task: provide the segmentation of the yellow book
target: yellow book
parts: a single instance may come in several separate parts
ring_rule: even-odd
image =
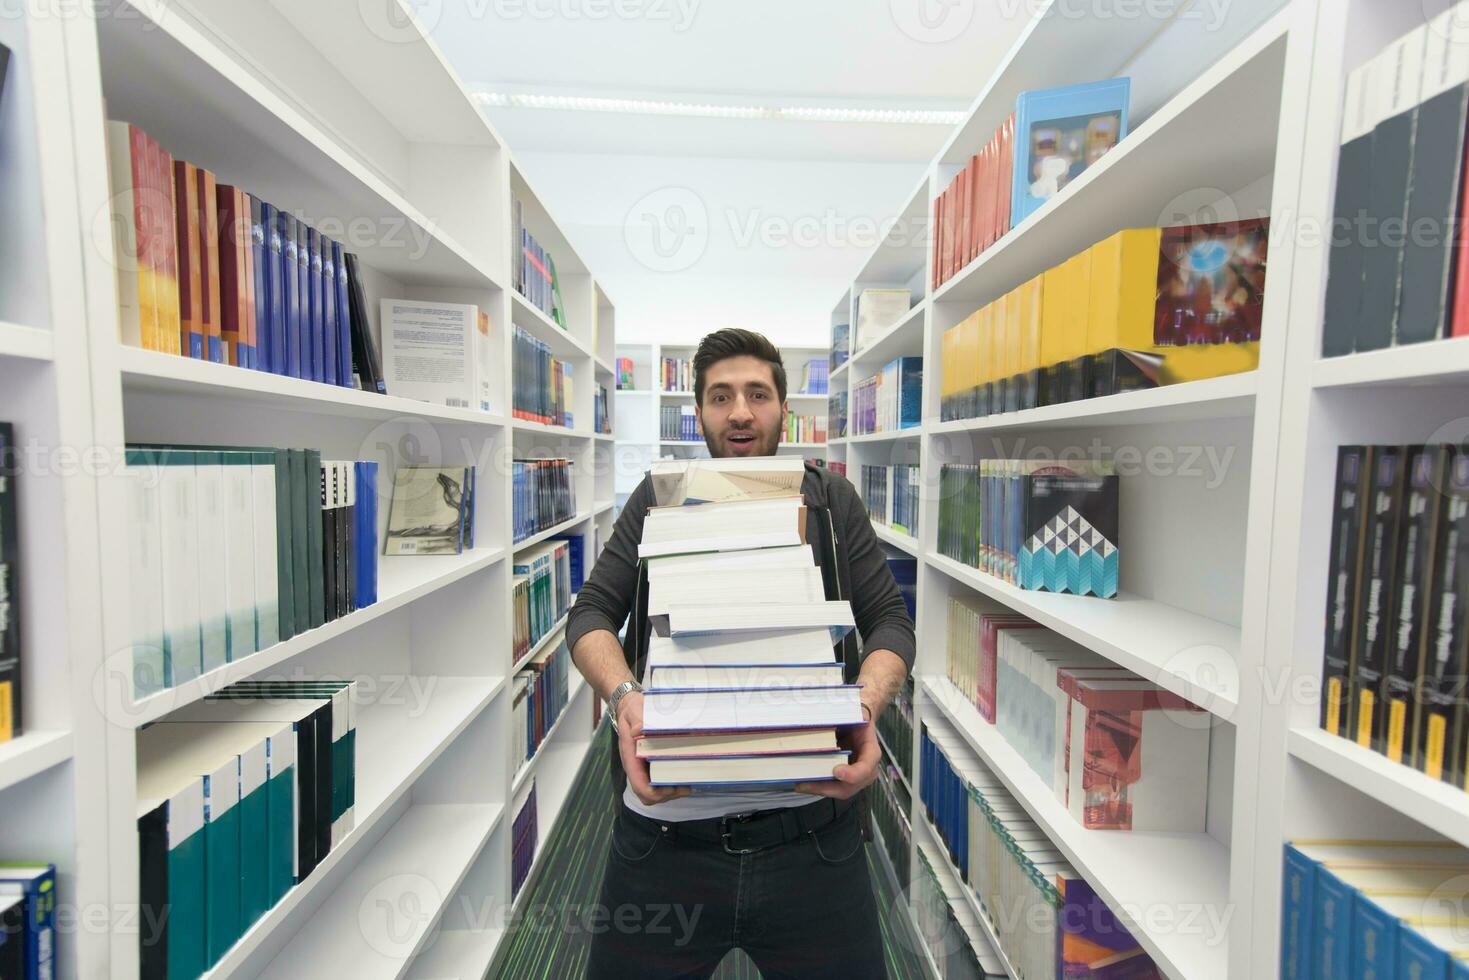
[[[979,356],[977,367],[976,384],[982,388],[994,379],[994,306],[988,305],[978,311]]]
[[[1259,366],[1260,342],[1252,341],[1238,344],[1218,344],[1178,346],[1167,346],[1156,348],[1163,356],[1159,384],[1171,384],[1200,380],[1253,370]]]
[[[980,361],[980,317],[977,311],[965,319],[962,346],[960,359],[964,369],[959,395],[967,416],[971,416],[975,413],[977,399],[976,390],[979,383]]]
[[[1115,348],[1144,351],[1153,349],[1154,316],[1161,237],[1161,228],[1123,230],[1090,248],[1090,293],[1086,347],[1085,353],[1092,354]]]
[[[1011,331],[1009,294],[999,297],[992,305],[994,310],[995,355],[994,374],[996,380],[1006,380],[1011,374]],[[1000,406],[996,406],[996,411],[1000,410]]]
[[[1082,251],[1066,262],[1066,307],[1063,319],[1065,360],[1072,360],[1088,354],[1087,341],[1091,283],[1090,279],[1091,255],[1089,251]]]
[[[1065,344],[1065,324],[1068,269],[1064,263],[1046,271],[1043,275],[1043,296],[1040,345],[1040,367],[1046,367],[1068,360]]]
[[[952,396],[957,387],[956,380],[960,367],[957,360],[958,341],[962,325],[956,325],[943,332],[941,343],[940,383],[941,389],[941,417],[946,420],[956,417]]]
[[[1004,377],[1011,378],[1020,373],[1021,323],[1021,300],[1020,290],[1012,290],[1003,300],[1005,313],[1003,371]]]
[[[1041,335],[1043,319],[1043,276],[1037,276],[1015,291],[1019,297],[1018,310],[1018,338],[1017,371],[1022,374],[1042,367],[1041,348]]]

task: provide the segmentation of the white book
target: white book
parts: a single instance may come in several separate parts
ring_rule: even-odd
[[[200,619],[200,541],[195,471],[191,453],[164,449],[156,454],[160,467],[161,529],[163,581],[164,646],[168,685],[180,685],[198,677],[202,671],[202,653]]]
[[[275,481],[275,465],[273,454],[258,452],[252,454],[251,477],[251,502],[255,560],[253,568],[256,615],[256,650],[262,650],[279,643],[279,616],[277,526],[277,505]]]
[[[855,627],[851,606],[847,601],[823,601],[818,602],[748,604],[676,605],[668,611],[669,635],[676,638],[718,632],[753,632],[818,627],[826,627],[830,632],[834,644]]]
[[[843,680],[843,666],[834,662],[829,664],[743,665],[714,666],[696,665],[657,665],[648,669],[647,689],[689,689],[823,687],[842,684]]]
[[[820,753],[686,758],[655,758],[649,762],[650,784],[656,786],[752,784],[763,784],[834,779],[833,769],[848,762],[848,752],[838,750]]]
[[[856,337],[858,348],[866,347],[878,335],[897,323],[908,314],[911,308],[911,291],[907,289],[893,289],[869,288],[862,291],[859,298]]]
[[[223,467],[220,453],[206,451],[195,454],[199,556],[198,564],[201,643],[201,670],[206,673],[229,662],[227,623],[229,612],[226,506]]]
[[[713,573],[677,578],[664,578],[649,584],[647,614],[650,618],[665,617],[672,605],[712,605],[732,601],[744,605],[771,603],[819,602],[825,600],[825,591],[820,570],[813,566],[763,571],[758,574],[744,574],[737,577]],[[666,624],[654,626],[660,632],[666,632]]]
[[[804,461],[798,457],[760,457],[744,459],[659,460],[650,467],[649,476],[658,505],[676,505],[778,496],[799,495],[804,474]]]
[[[675,638],[654,634],[650,637],[646,666],[650,670],[658,666],[682,664],[701,664],[706,666],[797,663],[822,664],[835,662],[834,644],[828,629],[816,628],[740,633],[716,633]]]
[[[380,304],[383,366],[384,376],[389,391],[396,395],[454,408],[468,408],[478,403],[473,347],[478,331],[478,310],[477,306],[402,299],[383,299]]]
[[[777,498],[685,507],[657,508],[650,510],[645,520],[639,551],[640,558],[708,552],[737,551],[787,546],[801,544],[805,517],[804,506],[799,498]]]
[[[163,689],[168,682],[165,658],[164,595],[160,469],[146,452],[129,450],[122,475],[127,493],[130,612],[132,619],[132,652],[131,659],[132,699],[140,699]]]
[[[860,685],[839,685],[815,688],[698,690],[668,689],[644,692],[644,731],[651,734],[662,732],[696,732],[841,726],[864,723],[859,699]]]
[[[835,750],[837,746],[835,730],[831,728],[787,730],[689,735],[665,735],[642,737],[638,739],[636,753],[641,758],[714,756],[753,754],[781,754],[791,752],[814,752]]]
[[[793,568],[816,568],[815,559],[810,547],[806,544],[749,551],[727,551],[659,557],[646,562],[649,587],[668,579],[679,580],[708,573],[738,572],[742,575],[759,575],[769,571]]]
[[[256,651],[257,613],[255,588],[256,576],[256,529],[253,499],[254,487],[253,456],[247,452],[221,452],[224,500],[223,527],[225,536],[227,613],[226,624],[227,659],[234,662]]]

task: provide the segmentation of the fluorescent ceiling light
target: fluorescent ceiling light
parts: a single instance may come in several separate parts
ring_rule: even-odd
[[[748,106],[520,93],[476,92],[472,97],[481,107],[495,107],[712,118],[844,123],[953,126],[963,121],[966,115],[961,111],[825,107]]]

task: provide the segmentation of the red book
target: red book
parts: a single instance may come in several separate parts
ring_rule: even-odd
[[[971,185],[977,192],[972,193],[968,208],[970,231],[968,246],[965,254],[966,262],[974,260],[982,250],[980,245],[981,235],[978,220],[977,206],[979,202],[979,195],[977,189],[983,186],[983,173],[981,154],[974,154],[966,165],[970,175]]]
[[[203,275],[202,270],[203,256],[200,250],[199,226],[198,185],[196,168],[185,161],[174,161],[173,166],[176,206],[175,229],[176,254],[178,261],[178,300],[180,312],[180,341],[183,355],[199,359],[205,358],[204,318],[202,288]]]
[[[225,363],[221,332],[222,300],[220,288],[219,216],[217,205],[217,187],[214,173],[194,166],[193,171],[197,182],[196,195],[200,260],[200,303],[205,344],[206,359],[218,363]]]
[[[973,226],[970,213],[969,203],[972,198],[972,191],[970,183],[970,172],[966,166],[957,174],[954,181],[958,188],[956,209],[957,213],[956,239],[953,272],[956,273],[965,266],[969,245],[971,230]]]
[[[936,289],[944,281],[941,264],[942,212],[942,193],[932,201],[931,242],[931,276],[930,289]]]
[[[242,213],[242,195],[238,188],[227,185],[217,185],[216,192],[218,223],[218,246],[220,309],[220,329],[225,363],[242,367],[242,345],[248,342],[249,320],[249,298],[253,293],[253,279],[248,275],[246,257],[251,253],[251,245],[248,212]]]
[[[158,337],[163,349],[175,354],[185,353],[181,343],[181,317],[176,230],[178,210],[172,158],[162,146],[145,134],[149,164],[149,185],[156,204],[150,224],[150,261],[155,269]]]
[[[999,167],[996,191],[996,238],[1002,238],[1010,229],[1011,193],[1014,173],[1015,153],[1015,117],[1013,113],[1005,123],[1001,130]]]

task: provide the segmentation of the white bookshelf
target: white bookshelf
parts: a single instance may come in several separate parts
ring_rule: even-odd
[[[831,322],[855,324],[857,298],[865,287],[909,287],[914,307],[904,319],[860,344],[832,378],[849,392],[896,355],[924,355],[923,422],[917,430],[833,439],[827,450],[860,483],[860,466],[918,463],[924,488],[917,536],[874,525],[879,541],[919,559],[915,722],[952,727],[975,758],[989,765],[1171,978],[1275,976],[1278,968],[1282,846],[1291,837],[1441,836],[1469,847],[1469,796],[1317,729],[1330,493],[1338,445],[1454,439],[1469,381],[1469,344],[1445,341],[1326,360],[1319,355],[1327,251],[1319,242],[1292,229],[1329,226],[1345,76],[1354,66],[1446,4],[1398,5],[1362,0],[1254,0],[1233,5],[1209,28],[1176,3],[1122,18],[1107,5],[1061,17],[1059,3],[1042,3],[911,194],[891,204],[902,222],[926,221],[934,199],[1012,110],[1018,92],[1124,75],[1133,79],[1129,136],[1095,166],[937,289],[930,289],[929,235],[891,235],[866,257],[833,307]],[[1274,216],[1261,362],[1254,371],[1200,382],[974,419],[941,421],[939,346],[944,332],[984,305],[1119,229],[1265,214]],[[1212,732],[1205,832],[1196,834],[1097,833],[1081,829],[1010,747],[945,678],[946,604],[952,594],[1030,617],[1200,705]],[[1164,459],[1122,474],[1122,595],[1114,602],[1020,590],[938,553],[938,475],[943,464],[1096,446]],[[1197,450],[1220,465],[1194,474],[1178,454]],[[1185,910],[1228,926],[1177,929]],[[915,793],[914,829],[928,834]]]
[[[0,40],[13,50],[0,129],[15,156],[0,177],[0,198],[13,225],[0,248],[0,414],[39,447],[101,447],[105,461],[130,441],[317,447],[328,457],[378,460],[381,532],[394,468],[407,461],[477,465],[477,547],[458,556],[379,559],[379,602],[177,687],[139,700],[132,693],[124,489],[111,466],[26,469],[17,476],[21,523],[25,734],[0,747],[1,859],[56,862],[60,908],[129,910],[138,907],[135,731],[239,678],[351,677],[358,680],[356,825],[314,872],[248,931],[210,972],[211,979],[319,975],[344,968],[361,977],[435,976],[442,969],[480,970],[490,962],[507,920],[485,922],[484,909],[510,909],[511,803],[516,774],[537,780],[541,845],[550,836],[594,731],[593,695],[572,669],[571,702],[531,763],[511,758],[511,568],[516,554],[557,534],[580,535],[589,551],[611,534],[613,438],[592,434],[593,380],[612,390],[616,306],[439,53],[407,14],[381,23],[351,0],[296,5],[266,0],[198,0],[168,8],[106,0],[96,17],[62,17],[40,7],[0,23]],[[123,347],[119,342],[108,212],[107,117],[137,123],[172,152],[329,231],[360,257],[372,323],[381,298],[394,296],[476,304],[489,313],[504,371],[491,385],[492,413],[446,408]],[[511,323],[534,333],[574,369],[573,429],[512,419]],[[522,542],[512,541],[510,458],[551,456],[574,460],[577,515]],[[556,258],[568,325],[562,329],[512,290],[512,200],[522,202],[524,224]],[[137,977],[138,933],[116,927],[58,932],[58,977]],[[359,915],[408,905],[421,914],[407,931],[359,922]]]

